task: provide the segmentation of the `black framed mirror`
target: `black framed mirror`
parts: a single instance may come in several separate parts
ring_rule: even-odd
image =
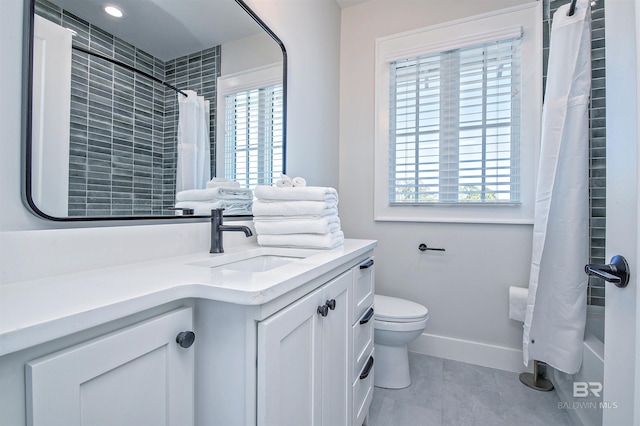
[[[208,188],[210,180],[235,181],[234,185],[246,188],[285,173],[286,133],[287,55],[283,43],[242,0],[112,0],[27,0],[25,18],[25,104],[24,177],[23,198],[29,209],[38,216],[55,221],[81,221],[147,219],[183,219],[206,216],[205,210],[181,209],[175,193],[196,188],[178,183],[194,162],[198,163],[199,188]],[[204,116],[198,116],[205,133],[196,157],[178,141],[185,137],[180,99],[187,99],[192,94],[198,105],[208,104]],[[223,198],[215,203],[225,209],[225,216],[250,216],[250,203],[238,210]],[[241,114],[253,114],[249,98],[269,113],[260,117],[260,131]],[[104,13],[104,6],[118,6],[124,15],[119,19]],[[269,121],[271,134],[265,138],[263,121]],[[271,103],[264,109],[264,91]],[[261,163],[256,164],[251,155],[259,155]]]

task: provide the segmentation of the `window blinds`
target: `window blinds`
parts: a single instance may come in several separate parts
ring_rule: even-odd
[[[520,70],[520,36],[507,39],[397,60],[390,62],[390,99],[389,142],[390,151],[389,204],[469,203],[518,203],[519,198]]]
[[[273,173],[279,174],[283,167],[283,95],[282,84],[238,92],[225,96],[225,178],[237,181],[244,187],[252,188],[258,185],[271,185],[277,178]]]

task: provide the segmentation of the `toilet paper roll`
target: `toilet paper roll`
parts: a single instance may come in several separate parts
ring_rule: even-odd
[[[509,288],[509,318],[515,320],[519,321],[524,322],[526,313],[526,309],[528,294],[528,288],[524,288],[511,286]]]

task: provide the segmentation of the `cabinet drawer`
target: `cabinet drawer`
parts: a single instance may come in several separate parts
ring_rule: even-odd
[[[368,307],[373,304],[374,296],[374,273],[375,269],[373,256],[354,268],[354,282],[353,297],[352,324],[363,315]]]
[[[374,358],[374,350],[372,347],[371,351],[366,358],[367,362],[358,375],[354,384],[353,385],[353,405],[354,409],[353,414],[353,426],[361,426],[367,416],[373,395],[373,386],[374,370],[373,366]]]
[[[354,357],[353,360],[354,364],[352,381],[355,380],[360,373],[370,355],[373,344],[374,330],[373,307],[369,307],[360,319],[356,321],[353,326],[353,345],[352,352]]]

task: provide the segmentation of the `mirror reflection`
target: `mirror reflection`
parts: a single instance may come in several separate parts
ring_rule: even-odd
[[[243,9],[244,3],[231,0],[120,0],[107,5],[119,7],[115,17],[105,12],[103,0],[34,0],[31,130],[27,193],[35,212],[47,217],[68,220],[137,217],[168,217],[187,214],[206,215],[213,208],[225,208],[225,215],[251,215],[252,189],[257,184],[270,184],[284,172],[284,47],[267,28],[260,25]]]

